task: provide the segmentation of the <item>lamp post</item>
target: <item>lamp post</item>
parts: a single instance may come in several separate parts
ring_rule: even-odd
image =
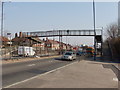
[[[4,26],[3,22],[4,24],[3,17],[4,19],[3,14],[3,10],[4,12],[3,6],[4,8],[4,2],[1,1],[1,36],[3,36],[3,24]]]
[[[1,1],[1,36],[5,36],[3,35],[4,33],[4,4],[5,2],[1,0],[0,3]],[[11,2],[11,0],[8,0],[8,2]]]
[[[94,29],[94,60],[96,60],[96,37],[95,39],[96,35],[95,26],[96,26],[95,21],[96,23],[95,17],[96,19],[95,14],[95,5],[94,0],[93,1],[93,17]]]
[[[101,35],[102,35],[101,38],[101,56],[103,60],[103,28],[102,26]]]
[[[3,2],[1,0],[0,4],[1,2],[1,38],[3,38]],[[1,49],[2,47],[3,42],[1,40],[0,45],[1,43]],[[2,50],[0,54],[2,55],[3,54]]]

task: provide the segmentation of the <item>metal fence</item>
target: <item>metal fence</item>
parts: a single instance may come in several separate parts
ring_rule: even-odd
[[[19,58],[23,58],[26,56],[22,56],[22,57],[18,55],[18,46],[14,46],[10,47],[5,47],[1,49],[2,55],[1,53],[2,60],[6,60]],[[33,47],[34,52],[35,50],[35,55],[31,57],[36,57],[36,56],[40,57],[49,56],[58,55],[59,54],[59,50],[52,50],[48,48],[45,48],[43,49],[39,47]]]

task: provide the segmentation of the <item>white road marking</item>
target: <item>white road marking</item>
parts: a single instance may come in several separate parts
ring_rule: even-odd
[[[28,64],[30,65],[26,65],[29,66],[35,66],[35,64]]]
[[[52,62],[54,61],[50,61],[48,62]]]
[[[69,64],[68,64],[59,68],[57,68],[55,69],[42,74],[40,74],[36,76],[32,77],[28,79],[26,79],[22,81],[9,85],[5,87],[2,88],[8,88],[21,83],[26,82],[28,81],[36,78],[50,73],[61,69],[71,65],[75,63],[79,63],[78,62],[74,62]]]
[[[118,83],[118,78],[114,77],[116,78],[113,78],[113,81],[117,81]]]

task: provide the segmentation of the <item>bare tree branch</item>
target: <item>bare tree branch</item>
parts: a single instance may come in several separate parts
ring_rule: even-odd
[[[107,31],[108,37],[113,38],[118,37],[118,25],[115,23],[113,23],[108,26],[107,27]]]

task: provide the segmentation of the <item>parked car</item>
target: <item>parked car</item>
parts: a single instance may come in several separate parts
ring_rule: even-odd
[[[71,60],[75,60],[76,58],[76,54],[75,53],[70,51],[71,52],[65,52],[62,57],[62,59]]]

